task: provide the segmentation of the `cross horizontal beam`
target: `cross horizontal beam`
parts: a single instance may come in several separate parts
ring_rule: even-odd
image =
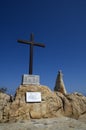
[[[36,46],[43,47],[45,47],[45,45],[40,43],[36,43],[33,41],[21,40],[17,40],[17,42],[27,44],[32,44]]]

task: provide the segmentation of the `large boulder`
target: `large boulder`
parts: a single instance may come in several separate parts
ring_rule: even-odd
[[[2,107],[3,106],[0,110],[0,122],[16,121],[23,120],[37,119],[44,118],[60,117],[63,116],[70,117],[78,119],[82,114],[86,112],[86,97],[82,95],[77,93],[69,94],[65,94],[65,95],[60,92],[54,92],[50,90],[47,86],[37,85],[20,85],[18,89],[17,88],[16,93],[13,101],[12,101],[10,96],[6,95],[5,95],[2,96],[3,98],[1,98],[2,102],[0,102],[0,107],[2,103]],[[41,92],[41,102],[26,102],[26,92]],[[8,98],[4,98],[5,96],[9,97]]]
[[[81,94],[76,92],[77,93],[70,94],[66,96],[66,97],[69,101],[71,105],[72,110],[72,114],[71,117],[78,119],[79,117],[80,116],[84,114],[82,113],[86,113],[86,97]]]
[[[4,108],[10,103],[11,97],[11,96],[6,94],[2,92],[0,92],[0,121],[4,119]]]
[[[62,93],[56,92],[57,96],[59,96],[61,98],[63,107],[63,115],[69,117],[71,117],[76,119],[80,118],[78,117],[84,114],[82,113],[86,113],[86,97],[79,93],[75,93],[64,95]]]
[[[62,103],[60,98],[53,92],[47,87],[45,86],[27,85],[25,86],[26,85],[21,85],[17,90],[16,92],[14,101],[10,104],[10,108],[9,105],[4,109],[4,112],[8,113],[6,114],[7,116],[5,117],[9,118],[7,120],[11,121],[14,120],[12,121],[23,120],[29,120],[30,118],[35,119],[44,118],[55,117],[61,115],[62,111],[63,111],[62,108]],[[41,98],[42,101],[38,103],[27,103],[26,100],[26,92],[41,92],[41,97],[42,99]],[[10,116],[8,117],[7,117],[8,115]]]

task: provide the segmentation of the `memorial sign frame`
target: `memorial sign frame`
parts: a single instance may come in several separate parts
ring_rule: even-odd
[[[26,102],[29,103],[38,103],[42,101],[41,96],[41,92],[26,92]]]

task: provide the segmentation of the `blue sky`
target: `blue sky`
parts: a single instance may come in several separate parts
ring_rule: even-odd
[[[8,92],[13,94],[18,86],[21,84],[21,78],[23,74],[28,74],[29,52],[29,46],[27,45],[21,44],[17,42],[18,39],[29,40],[30,40],[30,33],[34,33],[35,38],[34,38],[36,42],[40,42],[45,44],[47,48],[44,48],[34,47],[34,57],[33,74],[41,75],[40,76],[41,84],[49,86],[49,88],[53,90],[58,71],[58,70],[62,70],[62,71],[64,75],[63,79],[68,93],[71,93],[77,91],[86,94],[86,0],[12,0],[2,0],[4,1],[0,1],[0,86],[3,86],[8,88]]]

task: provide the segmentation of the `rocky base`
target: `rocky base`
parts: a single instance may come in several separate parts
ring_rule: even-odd
[[[16,91],[16,93],[14,99],[10,96],[5,94],[0,93],[0,122],[14,122],[28,120],[35,119],[59,117],[65,116],[67,117],[71,117],[77,119],[82,115],[86,113],[86,97],[78,93],[69,94],[63,95],[62,93],[58,92],[52,92],[49,88],[45,86],[27,85],[21,85]],[[25,96],[26,92],[41,92],[42,97],[42,101],[38,103],[27,103],[26,100]]]

